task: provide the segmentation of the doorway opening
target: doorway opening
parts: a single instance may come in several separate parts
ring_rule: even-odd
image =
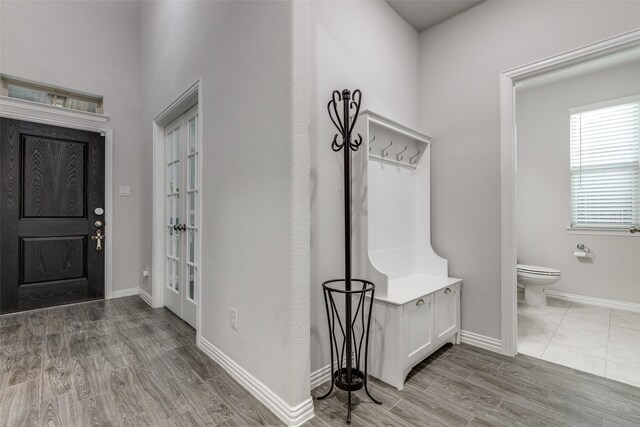
[[[639,224],[640,212],[640,87],[636,77],[640,68],[640,32],[636,31],[501,74],[503,258],[502,262],[503,352],[509,354],[522,353],[579,370],[640,386],[640,361],[635,343],[640,339],[640,296],[635,285],[637,275],[633,270],[634,261],[640,256]]]

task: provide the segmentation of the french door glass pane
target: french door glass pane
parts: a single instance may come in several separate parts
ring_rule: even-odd
[[[195,227],[196,215],[196,193],[192,192],[188,194],[188,225],[191,227]]]
[[[198,150],[197,149],[196,127],[196,116],[189,121],[189,153],[193,153]]]
[[[193,190],[197,188],[196,180],[197,166],[197,161],[196,163],[197,158],[196,155],[191,155],[188,160],[188,188],[189,190]]]
[[[172,165],[173,169],[173,182],[174,184],[172,193],[179,193],[181,184],[180,181],[180,161],[176,160],[174,164]]]
[[[174,219],[174,224],[179,224],[180,222],[180,218],[179,199],[179,195],[175,195],[171,197],[172,207],[173,205]]]
[[[196,273],[196,268],[192,266],[188,266],[189,272],[189,281],[188,294],[188,298],[195,301],[195,295]]]
[[[189,230],[188,231],[188,262],[193,263],[195,263],[195,230],[191,229]]]
[[[167,174],[168,180],[167,194],[174,194],[179,192],[180,182],[180,162],[181,161],[177,160],[167,166],[168,170]]]
[[[167,266],[168,266],[167,277],[167,286],[172,289],[173,289],[173,261],[170,259],[168,259]]]
[[[179,159],[180,151],[179,130],[179,128],[176,128],[173,134],[174,138],[173,139],[173,143],[172,152],[173,152],[172,156],[172,160],[177,160]]]
[[[175,276],[174,284],[174,288],[175,292],[180,290],[181,276],[181,270],[179,261],[172,261],[174,262]]]
[[[181,247],[180,243],[181,237],[181,231],[178,231],[174,233],[175,244],[174,242],[174,255],[179,261],[180,259]]]
[[[174,223],[174,207],[172,201],[172,196],[167,196],[167,221],[168,225],[173,225]]]
[[[172,147],[174,136],[173,138],[173,133],[168,134],[168,140],[166,140],[165,145],[165,161],[168,165],[172,162],[173,158],[173,152]]]

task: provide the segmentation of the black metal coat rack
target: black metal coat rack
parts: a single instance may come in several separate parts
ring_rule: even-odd
[[[352,140],[351,135],[359,114],[362,95],[360,90],[356,90],[352,93],[346,89],[341,92],[335,90],[327,106],[329,116],[340,133],[335,135],[331,147],[336,153],[343,149],[344,177],[345,264],[345,278],[330,280],[322,283],[330,334],[331,362],[331,387],[326,394],[317,399],[321,400],[327,398],[335,386],[348,392],[348,405],[347,424],[351,424],[352,400],[352,392],[364,388],[370,399],[378,404],[383,404],[370,394],[367,383],[367,369],[369,334],[375,289],[375,285],[370,281],[352,278],[351,267],[351,151],[357,152],[362,144],[362,136],[357,133],[357,139]],[[334,295],[344,297],[344,308],[340,309]],[[342,101],[342,118],[338,111],[338,105]],[[342,143],[338,142],[338,135],[342,136]],[[351,111],[355,112],[352,121],[350,115]],[[361,358],[364,358],[362,365],[365,369],[361,370]],[[357,303],[354,311],[354,296]],[[364,312],[368,304],[368,313]],[[353,288],[354,283],[360,285]],[[365,303],[369,296],[369,304]]]

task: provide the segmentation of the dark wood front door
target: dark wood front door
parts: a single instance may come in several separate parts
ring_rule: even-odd
[[[96,221],[105,222],[104,213],[96,212],[97,208],[104,209],[104,172],[105,150],[104,137],[96,133],[3,118],[0,121],[0,313],[38,308],[104,297],[104,240],[94,239],[98,234],[105,235],[104,225],[96,227]]]

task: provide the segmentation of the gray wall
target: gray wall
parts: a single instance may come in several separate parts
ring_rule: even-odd
[[[202,189],[203,240],[202,267],[202,336],[293,406],[309,398],[309,271],[301,271],[295,261],[308,250],[308,230],[296,225],[309,215],[308,198],[296,191],[296,183],[308,181],[308,166],[301,172],[294,162],[305,149],[308,157],[308,141],[302,141],[304,147],[293,147],[298,140],[292,137],[293,70],[302,71],[293,61],[292,5],[288,2],[256,2],[145,2],[141,4],[141,118],[145,156],[141,163],[145,185],[144,216],[151,219],[152,171],[152,120],[198,79],[202,78],[202,152],[203,160]],[[230,306],[238,309],[238,331],[230,328]],[[144,250],[151,252],[151,223],[145,229]]]
[[[145,265],[150,265],[150,251],[142,244],[149,218],[143,216],[143,206],[147,199],[143,195],[143,185],[148,178],[142,172],[141,165],[148,149],[140,140],[138,77],[139,73],[138,28],[138,4],[131,2],[53,2],[1,1],[0,6],[0,72],[27,79],[104,96],[104,113],[112,118],[108,125],[113,128],[114,174],[113,217],[105,232],[113,234],[114,248],[128,248],[128,251],[113,251],[113,291],[145,285],[141,274]],[[129,185],[132,189],[132,197],[117,197],[119,185]]]
[[[330,364],[327,323],[321,287],[322,281],[344,277],[344,242],[342,153],[334,153],[329,146],[336,131],[327,114],[326,106],[333,90],[361,89],[363,93],[363,109],[370,109],[409,126],[417,126],[418,113],[418,34],[383,1],[355,2],[322,2],[310,3],[310,74],[311,155],[311,372]],[[361,151],[354,155],[367,155]]]
[[[434,137],[432,152],[432,239],[435,250],[449,261],[450,275],[463,278],[465,282],[462,298],[462,329],[499,339],[501,335],[500,297],[501,293],[500,272],[500,142],[499,119],[499,73],[503,71],[640,27],[640,2],[500,2],[488,1],[422,33],[420,48],[420,127]]]
[[[517,177],[518,205],[518,261],[522,263],[559,268],[562,272],[562,279],[547,289],[579,295],[635,303],[640,303],[640,287],[637,263],[640,258],[640,239],[627,232],[622,235],[576,235],[565,229],[571,224],[570,205],[570,178],[569,109],[576,107],[628,96],[640,94],[640,60],[584,75],[567,78],[540,86],[532,86],[525,82],[522,90],[518,90],[516,98],[516,114],[518,149],[518,173]],[[594,257],[587,260],[574,257],[571,253],[579,242],[590,248]]]
[[[203,240],[202,335],[293,406],[309,398],[309,251],[308,150],[307,117],[294,114],[293,104],[306,108],[308,93],[292,93],[292,83],[305,90],[306,53],[293,40],[307,38],[305,20],[300,33],[294,33],[291,2],[21,2],[1,1],[0,71],[32,80],[104,95],[104,107],[114,131],[114,186],[132,185],[132,198],[114,197],[114,290],[140,286],[151,293],[150,282],[140,280],[143,267],[151,264],[152,232],[152,119],[198,79],[202,78],[203,96]],[[229,306],[238,308],[238,332],[230,329]]]

